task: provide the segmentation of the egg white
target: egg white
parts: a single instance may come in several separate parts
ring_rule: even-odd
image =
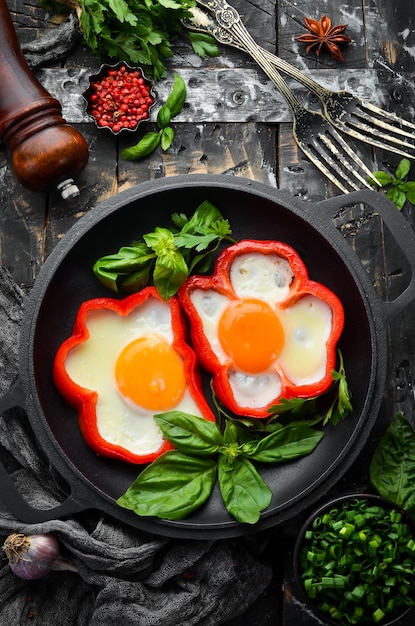
[[[297,386],[313,384],[322,379],[325,375],[327,359],[326,343],[330,336],[332,328],[332,311],[328,303],[312,295],[305,295],[289,308],[282,310],[279,314],[286,337],[292,338],[284,346],[278,360],[286,376]]]
[[[267,406],[281,396],[282,385],[280,377],[273,369],[260,374],[248,374],[235,369],[230,369],[228,373],[228,378],[231,389],[237,404],[241,407],[260,409]]]
[[[230,271],[230,280],[233,288],[237,296],[241,298],[254,298],[262,300],[270,304],[281,302],[288,296],[294,275],[288,260],[275,254],[263,254],[255,252],[238,255],[233,262]]]
[[[96,410],[98,431],[102,438],[114,445],[120,446],[137,455],[149,454],[158,450],[163,442],[163,436],[151,412],[121,396],[118,390],[114,374],[116,361],[122,349],[132,341],[153,332],[161,337],[171,345],[174,337],[171,321],[171,312],[168,303],[150,297],[146,302],[135,308],[126,316],[121,316],[115,311],[104,309],[89,312],[86,323],[89,333],[89,338],[70,352],[65,362],[65,367],[70,378],[80,386],[98,393]],[[187,388],[184,395],[176,409],[196,415],[202,415]]]
[[[310,295],[304,296],[289,308],[283,308],[283,303],[290,294],[290,289],[294,276],[290,265],[287,260],[277,255],[266,255],[259,253],[246,253],[235,258],[230,270],[230,278],[233,289],[240,299],[256,299],[266,302],[276,313],[284,330],[285,344],[281,353],[274,364],[267,370],[255,374],[241,371],[233,366],[229,369],[228,378],[236,403],[242,407],[262,408],[281,396],[282,381],[278,372],[282,370],[288,379],[297,386],[315,383],[324,378],[326,366],[326,343],[332,328],[332,314],[330,306],[322,300]],[[220,364],[225,365],[229,363],[230,359],[222,347],[218,334],[219,322],[230,300],[227,296],[212,289],[194,289],[190,296],[193,304],[202,322],[204,333]]]

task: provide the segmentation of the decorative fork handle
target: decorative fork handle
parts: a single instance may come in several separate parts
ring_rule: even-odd
[[[225,0],[197,0],[197,4],[205,8],[214,15],[214,20],[205,14],[207,21],[202,24],[197,25],[194,20],[184,20],[185,25],[205,32],[209,32],[221,44],[234,46],[252,55],[252,52],[248,45],[255,47],[268,63],[305,86],[323,102],[331,95],[330,91],[323,87],[306,74],[300,71],[294,66],[260,46],[253,39],[245,28],[238,12]],[[241,41],[241,33],[245,38]]]
[[[237,11],[224,0],[197,0],[198,3],[208,9],[214,15],[214,19],[202,11],[193,9],[194,19],[190,20],[184,20],[184,24],[191,28],[212,34],[219,42],[236,47],[250,54],[257,63],[272,81],[291,107],[296,117],[300,118],[306,109],[298,100],[277,70],[275,65],[269,61],[262,48],[258,45],[245,28]]]

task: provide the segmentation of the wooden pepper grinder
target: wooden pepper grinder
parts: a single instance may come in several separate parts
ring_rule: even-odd
[[[79,195],[79,190],[73,179],[86,168],[88,160],[88,146],[83,136],[63,119],[61,115],[62,111],[60,103],[48,93],[38,81],[27,65],[19,43],[7,5],[5,0],[0,0],[0,140],[9,148],[11,165],[18,181],[24,186],[32,191],[43,192],[58,188],[63,198],[68,199]]]

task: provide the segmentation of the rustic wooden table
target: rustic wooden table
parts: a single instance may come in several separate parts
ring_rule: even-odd
[[[188,95],[185,110],[173,121],[176,134],[172,147],[166,152],[157,151],[141,162],[127,162],[118,157],[121,148],[136,142],[130,136],[117,139],[96,129],[86,116],[81,97],[89,74],[100,66],[80,41],[61,62],[36,68],[37,76],[47,89],[61,101],[65,118],[82,132],[90,147],[90,163],[77,181],[82,193],[75,201],[64,202],[57,192],[40,194],[29,191],[19,185],[8,165],[6,151],[0,156],[0,260],[24,289],[29,291],[46,257],[70,227],[82,216],[106,198],[143,181],[185,173],[211,173],[250,178],[284,190],[306,202],[322,200],[339,193],[298,150],[293,140],[290,113],[283,99],[262,73],[241,51],[222,48],[220,57],[201,59],[194,55],[187,43],[178,41],[169,66],[168,78],[156,86],[162,100],[171,87],[174,69],[178,71],[188,86]],[[327,4],[326,0],[305,0],[301,3],[284,0],[233,0],[251,34],[266,47],[330,87],[346,88],[415,122],[415,11],[413,3],[402,0],[369,0],[363,4],[360,0]],[[377,441],[397,411],[403,411],[410,420],[414,417],[415,305],[414,301],[388,331],[387,382],[379,418],[364,451],[352,468],[335,488],[334,493],[368,485],[368,463]],[[232,626],[295,626],[319,624],[296,597],[291,572],[291,550],[294,537],[304,516],[275,529],[275,575],[271,586],[243,618],[232,621]],[[338,225],[367,270],[379,294],[386,299],[393,299],[408,279],[408,273],[378,222],[350,210],[343,214]],[[302,24],[304,15],[319,18],[328,11],[333,23],[347,23],[352,42],[344,48],[345,63],[341,64],[324,52],[319,58],[305,52],[305,46],[293,38],[304,31]],[[35,0],[7,0],[20,41],[24,44],[56,27],[55,18],[46,15]],[[358,151],[372,170],[395,168],[400,157],[359,144]],[[410,226],[415,224],[415,211],[407,201],[402,211]],[[313,104],[305,90],[293,84],[300,99]],[[414,623],[414,613],[398,623],[407,626]]]

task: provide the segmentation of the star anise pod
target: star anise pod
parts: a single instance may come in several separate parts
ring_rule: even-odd
[[[319,56],[323,48],[326,48],[334,58],[340,61],[345,61],[338,44],[346,44],[350,42],[351,38],[343,34],[349,24],[340,24],[332,27],[330,18],[324,14],[320,20],[316,20],[312,18],[304,17],[304,23],[309,33],[295,37],[295,40],[310,44],[306,48],[307,53],[316,46],[315,54]]]

